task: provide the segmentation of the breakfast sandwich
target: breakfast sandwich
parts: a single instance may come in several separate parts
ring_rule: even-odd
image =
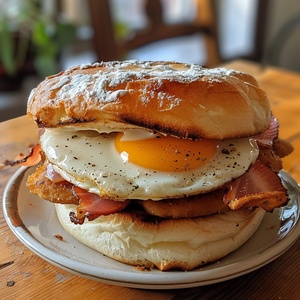
[[[46,200],[54,202],[59,221],[64,228],[79,241],[103,254],[123,263],[149,268],[190,270],[219,259],[237,249],[254,234],[266,213],[286,204],[288,200],[287,192],[280,179],[279,172],[282,168],[281,158],[293,151],[288,143],[278,138],[278,121],[272,114],[267,96],[251,75],[223,68],[207,69],[197,65],[172,62],[113,61],[75,67],[47,78],[32,91],[28,101],[27,114],[39,127],[41,163],[27,181],[27,185],[31,192]]]

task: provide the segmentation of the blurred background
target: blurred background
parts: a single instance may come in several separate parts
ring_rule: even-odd
[[[299,49],[300,33],[300,0],[294,0],[131,0],[0,0],[0,122],[26,113],[26,102],[31,89],[47,76],[73,66],[99,61],[131,59],[148,60],[170,60],[200,64],[210,68],[235,59],[248,59],[264,65],[280,66],[296,72],[300,71]]]

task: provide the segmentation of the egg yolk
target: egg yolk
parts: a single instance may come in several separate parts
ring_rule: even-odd
[[[157,135],[153,138],[134,140],[122,140],[123,133],[118,133],[115,140],[115,146],[119,153],[125,155],[129,162],[136,164],[149,169],[163,171],[189,171],[200,167],[207,163],[216,154],[217,142],[214,140],[193,140],[181,139],[170,136],[165,136]]]

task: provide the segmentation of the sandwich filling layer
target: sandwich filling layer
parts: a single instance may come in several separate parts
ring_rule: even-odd
[[[41,146],[53,168],[58,173],[66,180],[88,191],[99,195],[103,197],[122,200],[123,199],[157,200],[169,198],[176,198],[204,193],[217,189],[233,179],[243,175],[256,160],[259,152],[256,142],[252,139],[246,138],[239,139],[196,141],[188,140],[189,143],[195,143],[193,150],[189,144],[187,149],[175,143],[183,141],[174,137],[166,144],[165,151],[172,151],[163,156],[156,153],[165,149],[156,148],[155,142],[158,138],[161,143],[166,137],[155,134],[149,137],[149,133],[137,131],[136,140],[132,135],[120,141],[118,132],[102,133],[90,130],[78,131],[63,129],[46,129],[41,138]],[[180,170],[165,171],[169,163],[177,164]]]

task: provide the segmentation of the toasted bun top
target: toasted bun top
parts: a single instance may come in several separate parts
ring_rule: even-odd
[[[31,94],[28,101],[27,115],[36,121],[39,127],[76,126],[99,129],[104,126],[117,129],[136,128],[143,128],[186,138],[215,138],[219,139],[254,135],[264,131],[269,127],[271,114],[268,100],[265,93],[261,90],[253,77],[244,73],[222,68],[207,69],[198,65],[169,62],[114,61],[116,62],[105,62],[75,67],[53,76],[47,77]]]

